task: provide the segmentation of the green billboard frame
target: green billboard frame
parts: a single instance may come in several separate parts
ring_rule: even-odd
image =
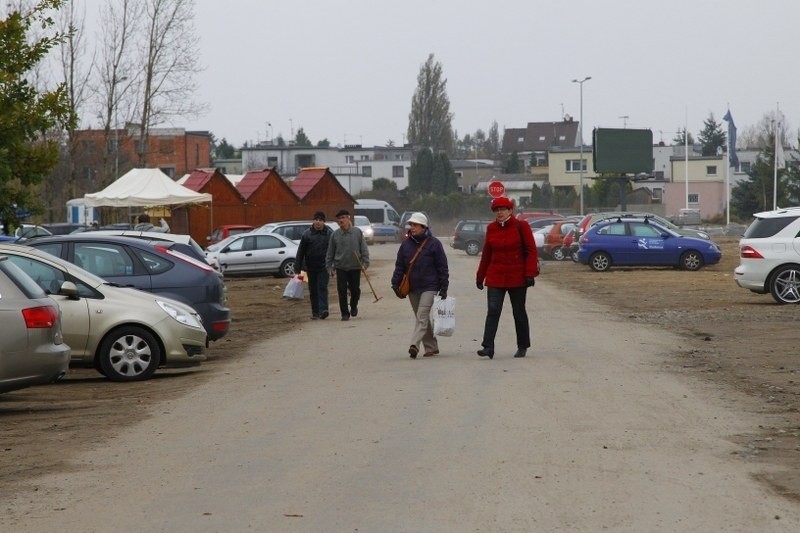
[[[593,164],[595,172],[624,175],[644,173],[651,174],[654,166],[653,157],[653,135],[650,129],[635,129],[595,128],[593,132]]]

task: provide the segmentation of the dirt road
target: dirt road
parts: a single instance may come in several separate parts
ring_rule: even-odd
[[[44,474],[4,478],[4,524],[16,531],[125,531],[424,531],[659,530],[796,531],[800,526],[800,506],[759,481],[783,473],[781,465],[750,460],[740,439],[773,422],[758,400],[692,372],[681,372],[681,360],[698,353],[697,340],[685,331],[668,332],[599,299],[567,293],[551,280],[583,275],[576,264],[550,264],[529,298],[536,340],[530,357],[515,361],[510,309],[502,321],[497,356],[492,362],[475,356],[483,321],[484,297],[472,285],[476,258],[451,252],[452,294],[459,299],[457,335],[440,341],[441,356],[411,360],[405,354],[411,318],[408,302],[395,299],[385,287],[395,247],[374,246],[372,279],[384,298],[374,305],[366,290],[359,317],[343,324],[335,313],[327,321],[307,321],[307,305],[272,301],[284,319],[283,331],[266,341],[240,346],[235,339],[214,348],[212,361],[195,370],[162,373],[162,379],[115,390],[116,397],[104,396],[137,423],[123,424],[115,417],[113,427],[92,426],[90,398],[82,398],[83,418],[73,417],[68,427],[59,426],[69,403],[49,412],[41,405],[38,420],[47,419],[65,459]],[[0,400],[4,423],[26,418],[24,406],[35,404],[36,390]],[[236,314],[247,325],[267,309],[264,299],[254,299]],[[4,454],[4,468],[24,463],[25,453],[13,445]],[[87,376],[90,386],[106,395],[110,384]],[[64,391],[87,383],[67,383],[38,391]],[[257,282],[264,293],[276,284],[248,279],[249,293]],[[87,439],[86,427],[98,429],[97,440]],[[14,433],[30,424],[21,421]]]

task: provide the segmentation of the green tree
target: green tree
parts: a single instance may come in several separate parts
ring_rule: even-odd
[[[387,178],[378,178],[372,181],[372,187],[373,191],[397,191],[397,184],[391,180]]]
[[[423,148],[429,148],[434,154],[443,151],[450,154],[453,142],[452,121],[453,116],[450,110],[450,103],[446,88],[447,81],[443,76],[443,71],[441,63],[434,61],[434,54],[429,54],[427,61],[421,66],[417,80],[417,87],[412,99],[411,110],[409,114],[408,137],[409,142]]]
[[[504,165],[504,173],[511,174],[518,173],[522,171],[522,166],[519,157],[518,153],[515,149],[509,156],[506,161]]]
[[[448,155],[441,151],[434,159],[431,181],[431,193],[438,195],[445,195],[457,191],[457,180],[453,171]]]
[[[699,133],[698,137],[702,147],[702,156],[712,156],[717,155],[719,149],[723,148],[726,144],[726,134],[723,130],[721,124],[715,121],[713,113],[709,113],[709,115],[705,120],[703,130]]]
[[[489,158],[496,159],[501,152],[499,129],[497,121],[493,121],[488,133],[484,147],[484,151]]]
[[[330,147],[330,141],[326,138],[325,138],[317,142],[317,147],[322,148],[326,148]]]
[[[215,159],[228,159],[235,158],[236,150],[224,137],[218,144],[215,140],[212,135],[212,148],[214,155]]]
[[[741,219],[748,219],[755,213],[760,211],[771,210],[773,206],[773,190],[775,190],[775,145],[773,136],[772,143],[760,152],[748,173],[748,178],[735,186],[731,191],[731,213]],[[775,197],[778,207],[784,207],[797,204],[796,189],[795,173],[779,167],[777,175],[777,193]]]
[[[417,158],[412,164],[409,171],[409,187],[410,192],[418,194],[430,193],[432,190],[432,180],[434,164],[434,159],[432,153],[429,149],[421,149],[417,154]]]
[[[57,139],[52,138],[51,132],[55,129],[61,131],[74,127],[74,120],[66,87],[63,83],[50,91],[38,91],[29,80],[34,70],[54,47],[63,42],[66,36],[62,33],[50,31],[54,22],[52,17],[53,11],[61,7],[65,0],[41,0],[28,9],[19,8],[15,11],[10,11],[6,19],[0,21],[0,122],[0,216],[8,223],[16,225],[16,206],[35,208],[36,187],[58,163],[59,149]]]
[[[673,143],[680,145],[685,145],[687,131],[684,127],[683,129],[679,128],[678,131],[673,139]],[[691,147],[694,143],[694,140],[690,132],[688,132],[688,143]]]
[[[310,140],[305,133],[303,128],[301,126],[296,134],[295,141],[295,145],[298,146],[309,147],[314,146]]]

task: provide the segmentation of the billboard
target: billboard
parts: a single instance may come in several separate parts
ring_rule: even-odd
[[[593,129],[593,160],[594,170],[599,173],[624,174],[652,173],[654,165],[653,158],[653,138],[652,131],[648,129],[630,129],[597,128]]]

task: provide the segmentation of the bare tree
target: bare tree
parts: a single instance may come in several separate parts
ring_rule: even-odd
[[[137,106],[136,99],[138,92],[136,88],[142,77],[137,62],[135,46],[138,35],[141,31],[141,21],[144,10],[143,0],[107,0],[100,13],[102,29],[99,36],[101,44],[99,65],[97,69],[97,100],[98,114],[102,120],[106,150],[103,154],[103,163],[104,175],[101,180],[101,185],[106,185],[118,177],[119,171],[119,146],[120,142],[118,117],[122,106],[123,124],[136,113]]]
[[[198,57],[199,37],[194,29],[194,0],[142,0],[144,4],[144,20],[142,41],[141,74],[142,78],[139,90],[141,105],[138,115],[139,128],[137,152],[140,165],[145,166],[147,162],[149,134],[151,128],[168,121],[174,117],[197,116],[205,110],[205,106],[194,101],[196,86],[194,79],[197,72],[201,70]]]

